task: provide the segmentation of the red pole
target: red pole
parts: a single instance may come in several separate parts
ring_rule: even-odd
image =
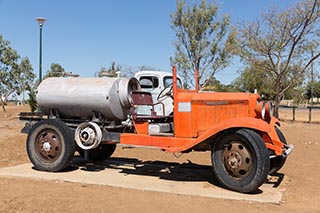
[[[172,69],[173,75],[173,97],[176,97],[178,91],[177,90],[177,75],[176,66],[174,65]]]
[[[175,64],[172,68],[173,76],[173,94],[174,100],[173,98],[174,110],[173,114],[174,116],[174,122],[176,119],[177,114],[178,116],[178,96],[177,79],[176,67]],[[176,125],[175,123],[174,125]]]
[[[199,91],[199,81],[198,70],[195,69],[194,73],[195,83],[195,90],[198,91]]]

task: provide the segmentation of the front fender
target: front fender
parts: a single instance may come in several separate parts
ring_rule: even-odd
[[[246,128],[256,130],[261,136],[265,142],[267,148],[275,151],[276,155],[281,155],[284,149],[283,143],[280,140],[275,130],[275,125],[279,125],[279,121],[275,117],[271,118],[269,123],[261,119],[254,118],[250,117],[245,117],[243,118],[234,118],[223,121],[209,129],[205,131],[200,133],[198,138],[197,138],[199,143],[209,138],[229,129],[238,128]]]
[[[258,130],[258,131],[267,133],[271,131],[274,127],[265,121],[260,119],[248,117],[244,117],[246,118],[234,118],[226,120],[223,121],[209,129],[200,133],[198,138],[201,140],[207,139],[207,138],[217,134],[218,133],[225,130],[233,128],[246,128]]]
[[[187,150],[208,139],[211,137],[214,137],[225,131],[236,128],[245,128],[252,129],[259,133],[265,142],[267,148],[273,150],[276,155],[281,155],[284,151],[284,146],[280,140],[275,130],[275,125],[279,125],[279,121],[275,118],[272,118],[269,123],[261,119],[254,118],[250,117],[244,117],[242,118],[234,118],[223,121],[219,123],[204,131],[198,133],[198,137],[192,139],[180,138],[182,140],[176,140],[170,144],[172,145],[167,147],[166,146],[165,150],[171,152],[179,152]]]

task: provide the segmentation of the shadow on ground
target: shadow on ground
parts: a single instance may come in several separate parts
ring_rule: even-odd
[[[71,171],[79,169],[84,171],[93,172],[98,172],[107,169],[115,169],[120,171],[118,172],[127,175],[137,175],[158,177],[160,179],[176,181],[205,182],[209,183],[218,187],[222,187],[213,174],[211,165],[202,165],[194,163],[189,160],[183,163],[172,162],[162,161],[142,161],[138,159],[134,158],[120,158],[112,157],[102,162],[87,162],[82,158],[78,156],[75,156],[72,163],[71,167],[68,168],[67,171]],[[281,183],[283,179],[284,175],[279,173],[273,175],[268,177],[268,180],[266,180],[265,184],[273,185],[274,188],[278,187]],[[258,190],[256,191],[249,194],[259,194],[264,191]]]
[[[107,169],[114,169],[121,170],[118,172],[128,175],[138,175],[159,177],[161,179],[179,181],[207,181],[213,178],[212,170],[211,166],[195,164],[190,161],[184,163],[180,163],[163,161],[142,161],[138,159],[134,158],[111,158],[105,161],[101,162],[89,163],[91,162],[85,162],[83,158],[79,157],[74,157],[70,170],[79,169],[90,172],[96,172]]]

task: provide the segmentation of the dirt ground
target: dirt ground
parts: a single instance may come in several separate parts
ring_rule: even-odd
[[[7,178],[1,177],[0,184],[0,212],[211,212],[233,211],[242,212],[255,212],[259,211],[272,212],[320,212],[320,181],[320,163],[319,124],[310,124],[299,122],[294,123],[286,121],[282,123],[281,128],[287,139],[288,143],[294,144],[295,148],[293,152],[289,157],[286,164],[279,172],[285,176],[279,187],[286,190],[280,205],[228,200],[216,199],[192,196],[187,196],[110,187],[54,181],[46,181],[18,178]],[[29,163],[25,148],[26,135],[19,133],[24,124],[18,120],[17,115],[19,111],[27,111],[27,107],[8,106],[8,113],[10,117],[5,119],[1,110],[0,113],[0,167],[6,167],[25,163]],[[165,153],[159,150],[141,149],[123,149],[119,146],[113,156],[138,159],[144,161],[161,161],[182,163],[189,160],[197,164],[210,165],[210,152],[185,154],[178,158],[169,153]],[[284,117],[288,111],[280,112],[280,117]],[[302,116],[308,118],[306,114]]]

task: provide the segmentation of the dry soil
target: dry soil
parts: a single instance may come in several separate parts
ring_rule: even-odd
[[[294,144],[295,148],[293,153],[289,156],[286,165],[278,172],[286,177],[278,187],[286,190],[280,205],[218,199],[191,196],[187,196],[111,187],[54,181],[46,181],[18,178],[7,178],[1,177],[0,184],[0,212],[185,212],[235,212],[256,212],[261,211],[270,212],[320,212],[320,156],[320,147],[319,143],[320,125],[298,122],[294,123],[286,121],[282,123],[281,128],[287,139],[288,143]],[[25,148],[26,135],[20,133],[20,129],[25,125],[17,119],[18,112],[28,110],[28,106],[7,106],[9,117],[5,119],[1,110],[0,115],[0,167],[12,166],[29,162]],[[210,153],[189,153],[177,158],[171,154],[157,150],[143,149],[123,149],[118,147],[113,156],[116,157],[137,159],[143,161],[159,161],[183,163],[189,160],[197,164],[210,165]],[[280,111],[280,117],[290,115]],[[302,116],[307,119],[307,114]]]

